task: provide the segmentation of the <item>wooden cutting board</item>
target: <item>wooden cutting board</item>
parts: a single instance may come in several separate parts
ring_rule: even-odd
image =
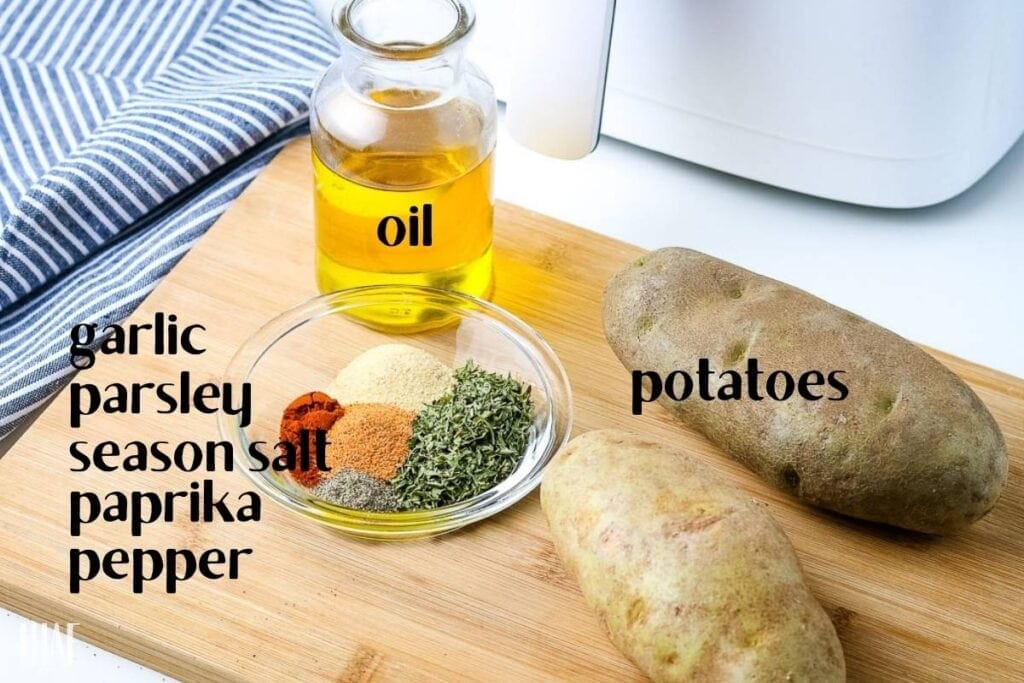
[[[75,544],[90,547],[252,547],[255,551],[237,581],[190,581],[175,596],[154,590],[135,596],[124,582],[93,581],[78,596],[68,594],[68,496],[70,490],[184,490],[195,477],[186,474],[70,473],[69,441],[218,439],[212,415],[95,417],[73,434],[68,427],[68,397],[62,394],[0,461],[0,603],[35,619],[78,622],[76,635],[174,676],[191,679],[325,679],[346,681],[411,679],[626,680],[640,676],[632,664],[613,648],[554,554],[536,493],[505,513],[458,533],[427,541],[379,545],[348,539],[267,502],[259,524],[154,524],[134,540],[123,524],[93,524]],[[576,433],[614,425],[684,446],[769,506],[792,540],[814,591],[833,618],[844,648],[851,680],[1024,680],[1024,381],[939,353],[934,354],[973,386],[1001,424],[1011,453],[1011,475],[1001,502],[987,518],[956,538],[932,539],[850,521],[806,507],[767,486],[656,407],[641,419],[629,415],[628,376],[603,341],[599,315],[602,286],[614,271],[639,253],[639,249],[505,204],[497,210],[497,302],[531,324],[551,343],[566,365],[575,393]],[[216,381],[236,347],[264,320],[314,293],[308,141],[298,141],[285,150],[152,294],[132,319],[146,322],[159,310],[206,324],[208,353],[192,360],[156,355],[104,357],[84,378],[92,382],[173,380],[186,362],[197,377]],[[214,474],[219,490],[236,492],[252,488],[242,472]]]

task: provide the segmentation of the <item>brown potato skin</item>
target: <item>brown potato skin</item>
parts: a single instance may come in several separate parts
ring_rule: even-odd
[[[798,289],[696,251],[668,247],[648,254],[614,275],[604,294],[604,323],[607,340],[627,369],[668,373],[679,368],[695,374],[699,357],[709,358],[715,371],[745,370],[747,357],[755,357],[763,371],[787,370],[796,378],[808,370],[841,370],[850,395],[843,401],[791,399],[708,401],[693,397],[681,402],[664,400],[662,405],[769,482],[811,504],[851,516],[931,534],[954,533],[984,516],[995,504],[1007,476],[1008,460],[1004,439],[989,411],[963,381],[918,347],[886,329]]]
[[[724,481],[694,457],[623,431],[603,430],[580,435],[559,452],[546,471],[541,488],[541,500],[557,552],[569,572],[575,576],[590,607],[599,614],[613,643],[655,681],[842,681],[845,677],[842,649],[829,618],[805,585],[799,563],[790,543],[765,508]]]

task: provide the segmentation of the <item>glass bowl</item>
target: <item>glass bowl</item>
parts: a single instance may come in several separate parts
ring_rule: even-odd
[[[239,416],[219,413],[221,437],[232,441],[237,453],[243,454],[237,466],[246,472],[264,494],[297,513],[357,537],[385,540],[430,536],[452,531],[504,510],[531,492],[540,482],[543,471],[557,450],[566,442],[571,430],[571,391],[564,368],[549,345],[523,321],[498,306],[463,294],[424,287],[383,285],[350,289],[318,296],[275,317],[260,328],[240,348],[227,368],[225,379],[238,392],[245,381],[251,385],[252,423],[243,428]],[[437,509],[403,512],[368,512],[341,507],[317,498],[284,473],[252,471],[256,461],[248,455],[251,442],[265,441],[264,453],[273,456],[271,446],[278,441],[280,418],[285,407],[300,394],[316,390],[323,391],[341,368],[369,347],[396,341],[426,350],[454,368],[471,359],[485,370],[507,374],[531,386],[535,412],[524,457],[515,471],[500,484],[470,499]]]

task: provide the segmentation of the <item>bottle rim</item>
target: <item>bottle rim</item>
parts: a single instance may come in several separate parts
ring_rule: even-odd
[[[436,40],[426,43],[414,41],[399,41],[379,42],[367,36],[357,28],[354,14],[363,6],[369,3],[386,1],[401,2],[401,0],[338,0],[332,12],[332,25],[345,41],[366,52],[383,58],[403,60],[419,60],[437,56],[463,39],[471,32],[475,24],[475,14],[471,5],[466,0],[435,0],[449,6],[454,11],[454,22],[449,32]]]

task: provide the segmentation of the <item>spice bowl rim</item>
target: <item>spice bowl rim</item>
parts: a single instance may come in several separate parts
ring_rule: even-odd
[[[246,428],[240,426],[240,416],[220,413],[217,421],[222,438],[231,441],[245,462],[241,468],[265,495],[292,511],[355,537],[379,540],[400,540],[439,535],[470,525],[507,509],[531,493],[540,483],[543,473],[557,451],[570,439],[573,417],[571,387],[565,369],[555,352],[537,331],[517,316],[494,303],[454,291],[411,285],[373,285],[340,290],[315,296],[280,313],[261,325],[241,344],[227,366],[223,381],[238,386],[250,380],[260,361],[278,342],[308,323],[360,307],[396,302],[437,307],[454,322],[471,318],[486,325],[503,336],[524,356],[541,382],[532,386],[543,394],[543,405],[537,404],[533,428],[524,461],[501,483],[470,499],[435,509],[400,512],[371,512],[340,507],[317,498],[269,471],[253,471]],[[347,316],[352,323],[385,332],[397,342],[431,328],[411,332],[379,326]]]

